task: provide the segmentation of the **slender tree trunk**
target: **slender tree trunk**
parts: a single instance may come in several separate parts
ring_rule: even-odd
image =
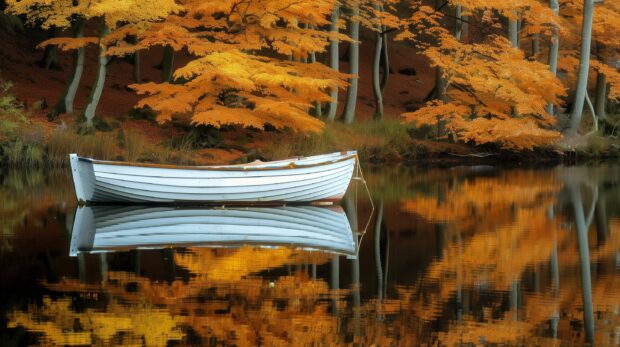
[[[134,53],[132,58],[133,62],[133,78],[135,83],[141,83],[141,61],[140,52],[139,50]],[[138,38],[139,37],[135,36],[131,39],[133,44],[137,44],[138,42]]]
[[[85,48],[78,48],[75,53],[75,62],[72,74],[61,97],[47,117],[51,120],[55,118],[60,114],[65,113],[73,113],[73,105],[83,70],[85,57]],[[74,26],[74,35],[77,39],[83,37],[84,22],[82,19],[78,19]]]
[[[381,79],[380,75],[381,63],[381,59],[383,48],[383,38],[384,38],[382,25],[375,29],[377,29],[374,55],[372,69],[372,79],[373,93],[375,100],[375,109],[373,117],[376,120],[382,120],[384,115],[383,104],[383,95],[381,87]],[[379,6],[375,4],[373,8],[377,11],[381,11],[380,10]]]
[[[538,57],[540,53],[540,35],[538,34],[534,34],[532,38],[532,56],[533,60],[537,60]]]
[[[597,73],[596,89],[596,93],[595,106],[596,114],[599,119],[606,120],[606,112],[605,107],[606,109],[607,93],[608,88],[607,86],[606,75],[600,72]]]
[[[173,79],[174,52],[174,50],[170,45],[166,45],[163,50],[163,58],[161,63],[162,71],[162,82],[171,82]]]
[[[350,43],[349,54],[349,74],[353,76],[349,80],[349,84],[343,116],[344,123],[349,124],[353,122],[355,117],[357,99],[359,76],[359,40],[360,24],[357,18],[359,15],[359,5],[355,4],[351,10],[351,14],[352,20],[349,21],[350,38],[354,41]]]
[[[468,42],[469,36],[469,19],[471,19],[467,16],[463,16],[462,14],[462,10],[464,9],[461,9],[461,21],[462,25],[461,26],[461,30],[462,34],[461,39],[462,42]]]
[[[445,80],[443,76],[443,69],[439,66],[435,68],[435,91],[434,98],[445,102],[445,89],[446,85]],[[436,10],[440,9],[443,4],[443,0],[435,0],[435,8]],[[443,125],[438,123],[439,128],[443,128]],[[440,133],[443,131],[440,129]]]
[[[329,54],[329,63],[330,67],[337,72],[339,71],[339,41],[335,38],[330,39]],[[338,89],[339,88],[335,87],[330,90],[331,101],[328,106],[327,117],[327,121],[334,121],[336,116],[338,101]],[[340,10],[338,5],[335,5],[331,15],[330,32],[334,34],[338,33],[339,30],[338,25],[339,12]]]
[[[455,37],[457,41],[461,41],[462,37],[463,28],[462,15],[462,6],[458,4],[455,8]]]
[[[517,48],[519,47],[518,36],[518,22],[515,18],[515,20],[509,19],[508,30],[509,28],[509,38],[512,47]]]
[[[382,35],[382,48],[381,63],[383,71],[381,78],[380,88],[383,95],[389,79],[390,67],[389,59],[388,42],[388,36],[387,29],[384,25],[381,27]],[[384,10],[382,5],[380,5],[380,10],[382,11]]]
[[[43,57],[39,63],[40,66],[48,70],[52,69],[55,70],[62,70],[58,60],[58,47],[55,45],[47,45],[45,48]],[[52,26],[49,30],[49,34],[48,39],[56,38],[58,30],[56,26]]]
[[[103,90],[107,69],[108,58],[106,55],[106,49],[103,45],[103,40],[109,32],[109,28],[105,22],[104,23],[100,32],[98,68],[96,79],[90,94],[88,102],[83,112],[83,116],[86,121],[86,127],[88,128],[93,126],[93,120],[95,116],[97,107]]]
[[[317,101],[313,101],[313,108],[314,114],[317,118],[321,118],[323,115],[322,116],[322,111],[323,111],[321,103]],[[316,54],[314,51],[310,52],[309,62],[312,63],[316,63]],[[312,29],[313,29],[313,26],[308,26]]]
[[[558,29],[555,25],[552,29],[552,36],[550,41],[549,58],[550,71],[555,75],[557,75],[557,65],[559,49],[559,40]],[[550,0],[550,7],[556,16],[558,15],[559,11],[559,0]],[[552,114],[554,113],[554,106],[551,102],[547,106],[547,113]]]
[[[592,35],[592,24],[594,8],[594,0],[584,0],[583,19],[582,25],[580,61],[575,97],[571,114],[569,133],[572,134],[576,133],[580,126],[587,89],[588,78],[590,62],[590,54]]]

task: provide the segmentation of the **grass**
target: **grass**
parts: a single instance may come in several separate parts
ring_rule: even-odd
[[[261,154],[268,159],[281,159],[297,155],[310,155],[338,151],[356,149],[360,150],[360,156],[377,156],[388,157],[392,155],[400,155],[411,143],[411,139],[408,133],[408,129],[399,122],[390,120],[382,121],[364,121],[347,125],[340,123],[326,124],[326,128],[320,133],[308,135],[298,134],[287,134],[283,136],[278,136],[279,140],[261,150]]]
[[[57,129],[50,135],[46,141],[47,159],[50,166],[55,167],[60,167],[67,166],[69,162],[68,154],[73,153],[78,153],[82,156],[106,160],[116,159],[115,155],[118,151],[115,138],[110,134],[104,134],[100,133],[85,135],[80,135],[68,129]]]

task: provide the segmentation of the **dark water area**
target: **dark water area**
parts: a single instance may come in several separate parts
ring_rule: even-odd
[[[620,166],[601,165],[594,167],[513,168],[485,166],[375,170],[367,170],[366,176],[374,202],[374,212],[362,186],[352,186],[341,207],[219,208],[101,206],[77,209],[69,172],[1,171],[0,195],[0,345],[147,345],[273,346],[338,345],[411,346],[422,345],[620,345]]]

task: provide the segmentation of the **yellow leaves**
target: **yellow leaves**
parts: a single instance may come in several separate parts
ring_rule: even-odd
[[[9,327],[22,326],[31,331],[43,334],[43,341],[45,345],[90,345],[97,341],[109,344],[112,338],[120,332],[124,334],[134,336],[148,346],[158,346],[165,345],[170,341],[183,339],[184,335],[179,326],[180,320],[170,315],[166,310],[156,308],[150,304],[125,305],[112,300],[104,313],[92,308],[77,312],[71,307],[71,300],[62,298],[54,300],[44,296],[42,307],[31,305],[27,312],[14,312],[10,317]]]
[[[402,114],[403,120],[405,122],[415,122],[416,126],[427,125],[436,125],[439,121],[452,119],[454,117],[466,117],[470,111],[468,107],[461,105],[457,105],[450,103],[447,104],[440,101],[432,101],[426,106],[416,111]]]
[[[503,148],[513,150],[528,149],[549,144],[559,139],[559,133],[549,128],[554,122],[554,118],[546,114],[545,107],[548,103],[559,103],[559,97],[565,94],[564,88],[558,79],[550,73],[546,65],[538,62],[525,60],[521,50],[510,47],[510,43],[503,37],[492,36],[486,44],[464,44],[456,40],[450,35],[441,35],[441,46],[428,48],[425,52],[433,64],[442,68],[447,87],[446,94],[450,100],[446,103],[431,103],[416,112],[403,114],[405,121],[414,121],[418,124],[434,125],[440,120],[447,121],[446,128],[457,139],[478,144],[499,143]]]
[[[188,81],[182,84],[170,85],[164,84],[160,85],[152,84],[133,86],[140,94],[150,94],[139,105],[148,105],[160,113],[159,121],[169,120],[173,114],[193,113],[193,123],[220,126],[224,124],[238,124],[262,128],[266,122],[279,128],[287,127],[301,131],[317,131],[323,128],[322,122],[308,115],[308,111],[314,101],[330,101],[327,90],[344,86],[346,75],[335,73],[321,64],[308,64],[289,62],[247,54],[238,50],[231,50],[210,54],[195,60],[176,71],[174,76]]]

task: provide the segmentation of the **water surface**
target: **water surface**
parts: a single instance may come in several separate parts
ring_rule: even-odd
[[[0,195],[0,345],[215,345],[219,346],[288,345],[366,345],[393,346],[481,344],[530,345],[620,345],[620,168],[609,164],[592,167],[515,168],[484,166],[374,170],[366,170],[374,205],[374,212],[361,186],[351,190],[340,208],[199,209],[107,208],[93,211],[77,210],[68,171],[45,173],[18,171],[2,171]]]

